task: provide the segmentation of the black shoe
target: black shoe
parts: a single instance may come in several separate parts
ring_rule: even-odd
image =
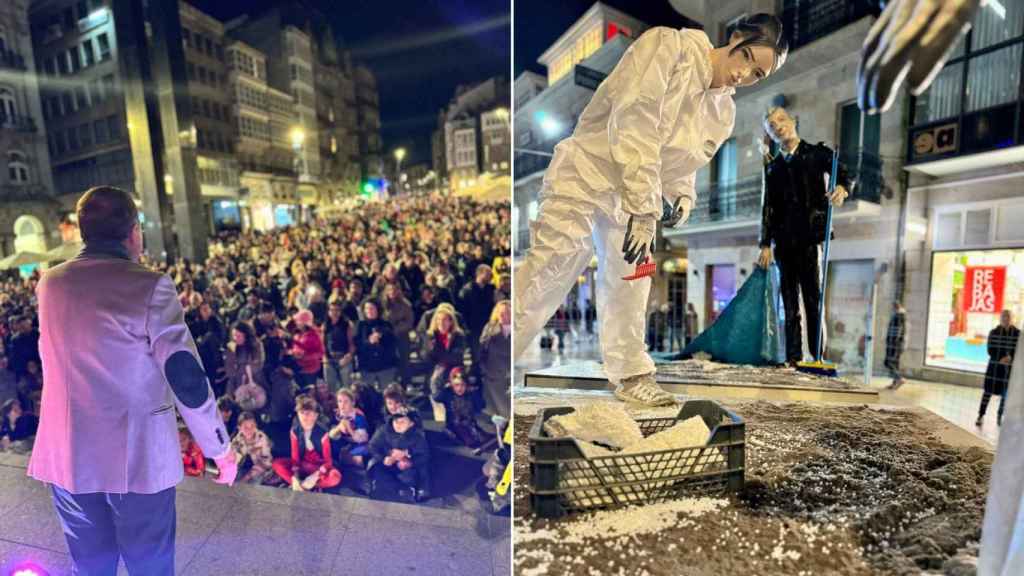
[[[795,360],[788,360],[787,359],[786,366],[790,368],[795,369],[798,367],[799,361]]]
[[[415,490],[414,501],[417,502],[423,502],[429,499],[430,495],[428,491],[423,489]]]
[[[979,416],[976,421],[975,424],[976,427],[981,427],[983,424],[983,417],[981,416]]]
[[[416,491],[411,488],[401,488],[398,492],[399,497],[404,500],[410,503],[417,503],[416,495]]]

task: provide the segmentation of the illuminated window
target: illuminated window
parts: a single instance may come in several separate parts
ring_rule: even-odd
[[[601,45],[601,31],[600,27],[595,27],[585,34],[584,39],[584,57],[588,57],[597,51]]]

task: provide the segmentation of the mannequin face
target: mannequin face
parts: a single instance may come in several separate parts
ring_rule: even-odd
[[[770,75],[775,62],[775,52],[772,48],[765,46],[746,46],[734,52],[732,50],[743,41],[744,37],[734,32],[727,45],[714,49],[711,54],[712,68],[712,77],[711,88],[751,86]]]
[[[798,138],[795,121],[784,109],[777,109],[765,120],[764,124],[766,132],[773,141],[780,145],[788,141]]]

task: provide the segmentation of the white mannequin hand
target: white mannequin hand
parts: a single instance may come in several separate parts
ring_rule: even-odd
[[[641,215],[643,216],[630,215],[622,247],[625,261],[630,264],[639,264],[645,262],[654,250],[654,241],[656,226],[656,220],[654,216]]]
[[[681,196],[671,205],[665,204],[665,208],[662,221],[665,227],[674,228],[685,223],[688,219],[692,209],[692,201],[689,197]]]
[[[904,79],[908,79],[913,95],[920,95],[931,83],[946,61],[956,45],[958,37],[967,31],[976,12],[988,0],[892,0],[870,30],[863,44],[858,77],[858,102],[861,109],[869,113],[885,112],[891,105]]]

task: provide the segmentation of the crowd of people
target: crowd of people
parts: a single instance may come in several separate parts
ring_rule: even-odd
[[[451,197],[420,197],[363,204],[331,220],[263,232],[228,232],[211,239],[205,262],[141,262],[169,275],[177,285],[182,309],[242,466],[239,478],[247,482],[288,486],[295,490],[334,490],[347,478],[352,489],[372,495],[393,491],[415,502],[430,497],[432,447],[423,423],[444,421],[441,441],[478,450],[488,444],[487,417],[509,418],[511,333],[510,214],[507,206]],[[0,336],[4,342],[0,360],[1,448],[30,451],[44,378],[40,368],[34,290],[38,272],[26,279],[11,275],[0,281]],[[207,463],[183,426],[180,445],[186,473],[197,477],[206,474]]]

